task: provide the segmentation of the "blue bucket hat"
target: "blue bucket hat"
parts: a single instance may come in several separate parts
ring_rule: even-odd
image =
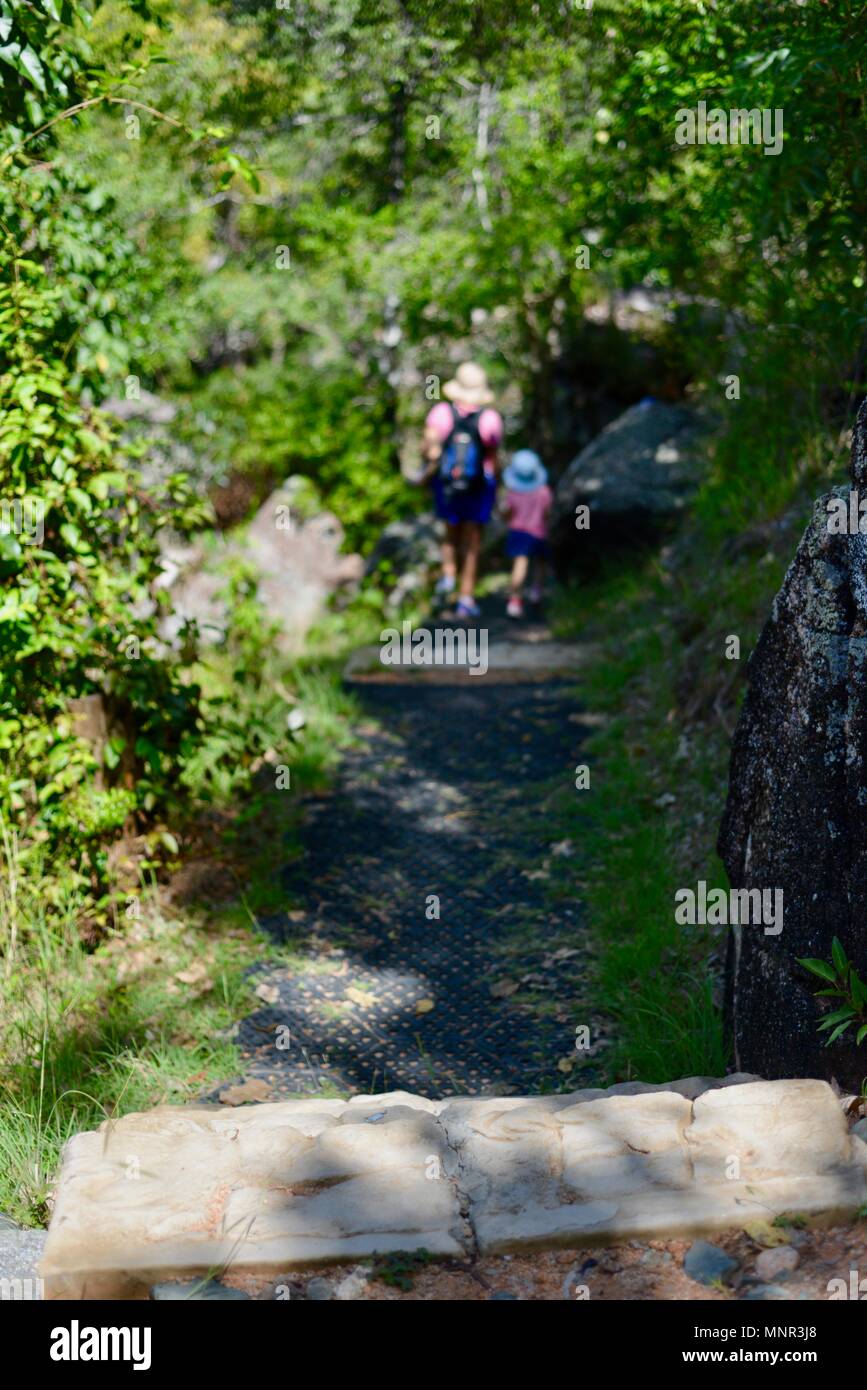
[[[521,492],[533,490],[547,484],[547,473],[538,455],[530,449],[522,449],[515,453],[508,467],[504,470],[503,479],[509,489]]]

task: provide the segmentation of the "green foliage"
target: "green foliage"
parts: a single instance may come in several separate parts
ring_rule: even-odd
[[[91,6],[81,0],[43,0],[40,6],[23,0],[3,0],[0,10],[0,123],[14,138],[22,138],[26,126],[37,127],[65,103],[69,103],[84,77],[90,54],[81,27],[89,23]]]
[[[855,1040],[858,1045],[867,1037],[867,985],[848,958],[841,942],[835,935],[832,942],[832,958],[829,963],[816,958],[799,958],[798,962],[804,969],[824,982],[827,987],[816,992],[815,997],[841,1000],[842,1004],[823,1016],[817,1028],[820,1032],[829,1031],[825,1046],[829,1046],[855,1024],[857,1028]]]
[[[107,844],[128,824],[157,826],[191,804],[228,798],[285,739],[286,707],[249,575],[229,576],[234,629],[214,661],[197,661],[196,632],[173,654],[156,637],[170,599],[158,586],[160,537],[210,526],[209,497],[236,480],[250,509],[290,474],[304,474],[344,524],[351,546],[369,548],[381,524],[425,504],[396,468],[457,352],[483,359],[503,400],[510,437],[540,447],[555,462],[561,401],[603,389],[624,400],[622,330],[600,355],[591,327],[620,291],[643,287],[667,318],[645,333],[681,381],[723,405],[722,373],[739,371],[742,399],[724,403],[728,426],[698,505],[699,521],[714,542],[786,507],[803,484],[840,466],[838,443],[867,361],[864,110],[867,34],[855,0],[803,5],[781,0],[597,0],[589,11],[562,0],[519,6],[500,0],[310,0],[283,10],[266,1],[152,0],[148,3],[0,0],[0,602],[0,815],[29,855],[40,845],[66,853],[89,894],[105,895]],[[629,758],[600,810],[611,831],[620,803],[638,805],[599,896],[620,906],[606,918],[605,985],[648,1072],[712,1068],[721,1050],[711,1003],[688,945],[667,940],[664,825],[640,801],[642,765]],[[698,103],[784,111],[784,152],[769,158],[758,146],[679,146],[674,138],[677,111]],[[180,406],[169,430],[120,439],[97,403],[127,394],[131,378]],[[651,612],[616,653],[605,676],[613,699],[666,663]],[[91,695],[103,700],[110,736],[102,751],[80,738],[71,703]],[[772,577],[757,564],[730,574],[729,602],[743,612]],[[636,948],[618,930],[628,884],[648,905]],[[374,589],[338,619],[344,633],[382,608]],[[719,595],[707,589],[685,601],[691,619],[707,622]],[[327,707],[333,680],[307,672],[309,702]],[[308,750],[310,777],[320,772],[328,739],[321,732]],[[19,518],[35,506],[40,524],[28,531]],[[678,982],[666,997],[663,971],[671,966]],[[653,1052],[663,1033],[674,1051]]]
[[[35,814],[42,825],[59,832],[75,823],[64,808],[64,798],[92,769],[93,755],[66,715],[71,700],[93,693],[104,697],[116,738],[108,750],[107,773],[133,777],[140,806],[150,811],[177,782],[179,761],[199,736],[199,693],[180,665],[160,656],[156,641],[157,605],[153,586],[160,572],[158,537],[163,526],[179,530],[201,524],[205,514],[180,476],[147,493],[103,418],[75,396],[61,351],[58,329],[59,298],[38,266],[6,247],[3,254],[11,282],[0,286],[0,468],[7,525],[3,555],[5,577],[0,604],[0,737],[8,754],[0,778],[0,811],[18,821]]]
[[[25,32],[40,61],[32,62],[25,47],[16,57],[18,80],[4,89],[5,178],[0,195],[0,631],[0,819],[18,831],[23,854],[44,842],[64,847],[103,914],[107,872],[106,845],[130,817],[149,818],[178,804],[183,768],[200,743],[206,727],[197,684],[190,674],[195,648],[179,658],[162,649],[157,626],[166,601],[158,588],[161,533],[181,535],[203,526],[212,514],[179,471],[144,484],[135,450],[123,443],[92,401],[113,361],[125,368],[125,354],[112,354],[130,304],[123,287],[135,281],[135,249],[114,215],[114,199],[69,161],[33,157],[45,154],[65,102],[101,100],[107,78],[94,66],[76,28],[61,55],[57,45],[60,31],[82,17],[78,6],[47,7],[46,14],[17,5],[12,34]],[[107,744],[80,736],[74,701],[97,696],[109,729]],[[47,132],[21,133],[36,119],[46,124]],[[97,772],[107,785],[97,791]]]
[[[797,444],[823,416],[840,425],[864,363],[865,36],[857,4],[818,5],[600,0],[589,10],[558,0],[510,11],[497,0],[436,5],[424,0],[317,0],[283,10],[251,0],[226,11],[203,0],[160,0],[146,16],[113,2],[96,12],[91,39],[140,105],[141,139],[125,139],[120,108],[97,105],[57,133],[62,159],[114,196],[127,239],[136,246],[136,274],[115,276],[116,309],[91,317],[80,351],[97,348],[115,392],[127,369],[186,403],[180,431],[205,490],[237,473],[250,481],[253,502],[289,472],[309,472],[357,545],[368,546],[383,519],[420,505],[395,470],[398,445],[414,434],[429,403],[424,387],[447,367],[456,342],[487,362],[499,389],[515,383],[520,394],[507,422],[528,442],[550,448],[556,434],[558,361],[596,380],[607,371],[586,331],[585,309],[638,284],[658,297],[671,322],[656,326],[681,375],[718,399],[736,347],[743,397],[725,406],[733,437],[720,451],[704,508],[720,529],[742,526],[749,507],[772,511],[803,474]],[[710,106],[783,109],[784,152],[771,158],[758,146],[680,146],[674,139],[677,111],[703,100]],[[166,138],[148,109],[171,111],[186,130],[232,132],[209,137],[220,171],[214,176],[189,140]],[[757,477],[744,445],[759,432],[765,442]],[[158,42],[166,62],[131,62]],[[622,385],[613,349],[608,384]]]
[[[391,1287],[399,1288],[403,1293],[412,1290],[415,1277],[430,1264],[432,1257],[428,1251],[422,1248],[418,1250],[392,1252],[374,1260],[371,1272],[372,1277]]]
[[[161,1103],[183,1103],[238,1072],[238,1052],[227,1033],[236,1019],[250,1009],[249,965],[270,950],[248,920],[243,936],[215,920],[164,918],[153,901],[145,900],[140,914],[125,923],[125,933],[89,952],[79,934],[80,895],[69,878],[60,879],[44,847],[39,861],[25,864],[7,835],[0,850],[0,952],[3,982],[3,1009],[0,1048],[0,1208],[24,1224],[45,1225],[61,1150],[71,1135],[119,1115]]]

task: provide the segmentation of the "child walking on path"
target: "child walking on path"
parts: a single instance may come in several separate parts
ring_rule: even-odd
[[[507,614],[512,619],[522,618],[524,610],[523,590],[528,576],[530,560],[534,560],[533,583],[527,594],[529,602],[537,605],[541,600],[548,553],[547,522],[554,495],[547,483],[547,473],[537,454],[525,448],[516,452],[502,477],[508,490],[503,505],[503,512],[508,524],[506,554],[513,560]]]

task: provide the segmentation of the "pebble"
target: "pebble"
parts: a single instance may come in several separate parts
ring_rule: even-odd
[[[155,1301],[228,1301],[249,1300],[249,1295],[241,1290],[227,1287],[213,1280],[197,1280],[180,1283],[164,1282],[151,1287],[150,1298]]]
[[[786,1230],[787,1244],[793,1247],[801,1247],[809,1244],[811,1240],[810,1231],[801,1229],[791,1228]]]
[[[569,1269],[561,1285],[561,1292],[563,1299],[570,1300],[574,1298],[576,1286],[583,1284],[593,1268],[597,1267],[598,1263],[595,1259],[587,1259],[580,1266],[576,1264]]]
[[[340,1280],[334,1288],[332,1296],[336,1301],[354,1301],[362,1299],[365,1291],[370,1281],[369,1273],[363,1267],[353,1270]]]
[[[808,1294],[795,1294],[790,1290],[779,1284],[762,1284],[755,1286],[743,1295],[743,1301],[789,1301],[795,1298],[800,1299],[809,1298]]]
[[[330,1280],[318,1276],[309,1280],[306,1286],[306,1297],[308,1301],[326,1301],[331,1300],[334,1294],[334,1287]]]
[[[685,1272],[689,1277],[706,1286],[723,1280],[737,1268],[737,1261],[717,1247],[702,1239],[694,1242],[685,1256],[683,1267]]]
[[[763,1250],[756,1259],[755,1272],[758,1278],[764,1283],[772,1284],[775,1280],[787,1278],[798,1266],[800,1257],[796,1249],[790,1246],[781,1246]]]
[[[650,1248],[641,1257],[639,1264],[646,1267],[655,1268],[663,1267],[672,1263],[673,1258],[670,1252],[666,1251],[660,1251]]]

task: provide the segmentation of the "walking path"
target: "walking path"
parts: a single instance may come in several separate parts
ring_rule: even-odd
[[[267,1081],[274,1096],[404,1089],[429,1096],[540,1091],[563,1085],[557,1061],[572,1053],[580,1009],[583,947],[579,904],[574,897],[551,907],[544,898],[553,835],[543,807],[545,799],[572,786],[584,731],[572,681],[583,650],[554,643],[543,624],[507,625],[500,604],[480,621],[488,631],[490,668],[484,676],[441,667],[407,675],[379,664],[375,650],[349,666],[366,716],[360,746],[347,754],[332,795],[311,800],[306,810],[303,857],[282,872],[287,895],[303,906],[265,921],[277,938],[308,940],[302,969],[263,969],[258,991],[268,1005],[245,1020],[240,1036],[248,1077]],[[553,851],[568,854],[572,846],[561,842]]]
[[[527,627],[509,638],[490,623],[502,653],[484,678],[452,671],[449,685],[394,671],[358,680],[366,721],[331,796],[308,803],[303,855],[281,871],[291,906],[267,925],[305,943],[300,965],[259,970],[260,1009],[243,1023],[244,1083],[219,1092],[223,1105],[166,1106],[108,1121],[67,1144],[41,1271],[47,1298],[360,1298],[372,1296],[376,1273],[400,1279],[436,1258],[447,1281],[459,1273],[490,1297],[589,1297],[588,1272],[622,1268],[622,1243],[674,1275],[660,1292],[626,1281],[612,1296],[684,1297],[731,1277],[743,1298],[789,1298],[780,1283],[799,1262],[804,1220],[811,1216],[850,1221],[867,1197],[867,1144],[851,1130],[839,1097],[820,1080],[763,1081],[743,1075],[593,1089],[589,1067],[574,1068],[574,1031],[588,1017],[581,991],[588,961],[575,893],[545,895],[553,857],[573,849],[568,838],[555,839],[558,803],[572,794],[583,729],[571,683],[544,629]],[[751,1273],[733,1236],[723,1249],[689,1235],[738,1231],[747,1226],[789,1243]],[[848,1271],[853,1237],[847,1225],[820,1254],[819,1273]],[[562,1261],[531,1252],[584,1247],[595,1253]],[[462,1292],[428,1281],[426,1297],[461,1297]],[[794,1297],[814,1297],[815,1272]]]

